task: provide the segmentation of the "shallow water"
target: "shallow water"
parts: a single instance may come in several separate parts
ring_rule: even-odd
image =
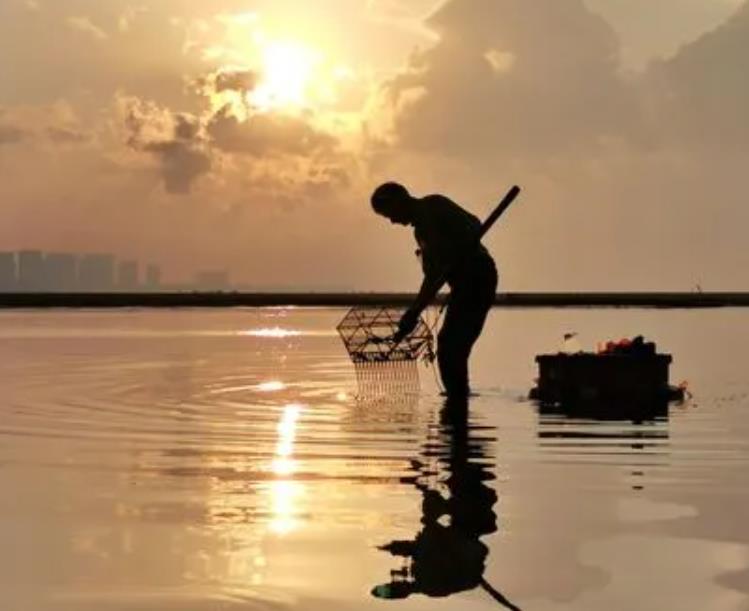
[[[489,609],[506,605],[543,610],[749,609],[749,472],[747,347],[749,343],[749,313],[741,310],[494,310],[472,360],[473,383],[480,396],[471,399],[468,420],[445,413],[431,369],[421,369],[421,393],[388,391],[386,398],[370,387],[363,396],[334,328],[343,310],[266,309],[209,311],[7,312],[0,314],[0,484],[4,492],[0,499],[0,590],[5,611],[356,609],[390,605],[405,609]],[[694,397],[659,421],[640,424],[544,417],[525,398],[535,375],[534,354],[558,349],[563,332],[577,330],[583,344],[642,333],[673,354],[672,381],[687,380]],[[377,597],[405,596],[395,603]]]

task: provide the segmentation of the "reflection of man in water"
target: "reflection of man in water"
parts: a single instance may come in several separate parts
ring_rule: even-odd
[[[481,333],[487,314],[493,303],[497,286],[497,271],[493,260],[484,246],[477,243],[482,225],[477,218],[444,196],[432,195],[420,199],[412,197],[404,187],[396,183],[385,183],[376,189],[371,199],[374,210],[394,223],[413,226],[421,258],[424,278],[417,298],[401,319],[396,339],[401,339],[413,331],[423,310],[428,306],[432,287],[443,275],[452,289],[444,323],[438,335],[438,360],[441,377],[447,394],[455,397],[469,395],[468,360],[473,346]]]
[[[415,463],[421,474],[415,481],[409,480],[422,494],[422,528],[413,541],[394,541],[379,548],[407,560],[404,568],[391,572],[392,582],[374,587],[371,593],[378,598],[395,599],[405,598],[411,594],[420,593],[433,597],[442,597],[481,586],[496,600],[510,609],[517,610],[515,606],[483,579],[488,549],[480,537],[497,531],[496,516],[493,507],[497,500],[496,492],[485,483],[494,477],[487,466],[486,445],[490,438],[470,438],[467,417],[467,402],[448,400],[442,412],[438,439],[429,439],[425,447],[425,455],[440,455],[438,469],[430,471],[430,465]],[[444,496],[425,481],[428,476],[438,476],[445,471],[449,476],[438,483],[447,487],[449,495]]]

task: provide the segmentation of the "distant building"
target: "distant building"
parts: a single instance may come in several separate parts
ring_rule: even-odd
[[[80,290],[90,292],[108,292],[113,290],[115,286],[115,259],[113,255],[109,254],[89,254],[81,256],[78,272],[78,285]]]
[[[117,288],[122,291],[133,291],[137,290],[139,282],[138,273],[138,263],[135,261],[123,261],[118,264],[117,283]]]
[[[18,268],[18,289],[22,292],[41,292],[47,289],[47,279],[45,262],[43,253],[40,251],[20,251],[17,256]]]
[[[11,292],[17,290],[17,286],[18,280],[17,276],[16,257],[14,252],[0,252],[0,292]]]
[[[147,265],[146,271],[145,286],[147,290],[155,291],[160,289],[161,285],[161,271],[160,267],[154,264]]]
[[[194,285],[197,290],[214,292],[227,290],[229,287],[229,277],[226,271],[211,270],[200,272],[195,276]]]
[[[77,258],[74,254],[60,253],[50,253],[45,256],[45,290],[56,292],[71,292],[77,290]]]

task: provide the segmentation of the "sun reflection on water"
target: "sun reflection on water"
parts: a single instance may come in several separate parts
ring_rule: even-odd
[[[275,392],[285,390],[286,386],[283,382],[276,380],[261,383],[256,386],[256,389],[261,392]]]
[[[293,458],[294,446],[298,422],[302,407],[297,404],[290,404],[285,406],[283,413],[277,427],[278,436],[274,458],[271,464],[271,469],[276,478],[270,483],[271,509],[272,516],[268,527],[272,532],[282,535],[289,533],[297,527],[298,502],[304,491],[304,487],[300,482],[294,481],[293,476],[297,469],[297,461]]]
[[[284,338],[301,336],[303,334],[299,330],[288,329],[276,326],[277,327],[268,327],[252,329],[239,332],[240,335],[255,337],[270,338]]]
[[[301,484],[292,480],[277,480],[272,483],[271,488],[271,492],[273,501],[272,508],[273,517],[269,524],[269,529],[274,533],[280,535],[285,535],[296,529],[298,525],[298,519],[295,517],[296,513],[296,506],[300,497],[304,492]]]

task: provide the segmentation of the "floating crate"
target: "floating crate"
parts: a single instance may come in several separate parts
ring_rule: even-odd
[[[684,399],[684,389],[669,385],[669,368],[673,357],[668,354],[653,353],[611,353],[597,354],[589,353],[540,355],[536,357],[539,373],[537,387],[531,391],[531,398],[536,400],[547,409],[557,407],[561,411],[578,411],[593,415],[605,416],[607,411],[611,414],[636,414],[640,412],[658,413],[667,411],[669,401]]]

